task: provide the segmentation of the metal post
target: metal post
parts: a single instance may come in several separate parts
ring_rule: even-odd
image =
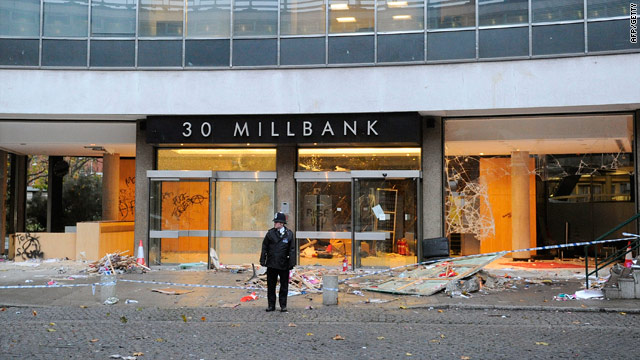
[[[597,278],[598,276],[598,249],[597,251],[598,245],[594,245],[594,254],[595,270],[595,274]]]
[[[588,245],[586,245],[584,246],[585,256],[585,272],[586,278],[585,289],[589,289],[589,281],[588,262]]]

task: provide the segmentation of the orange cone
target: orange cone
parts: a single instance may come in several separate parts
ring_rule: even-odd
[[[146,266],[145,262],[144,253],[143,247],[142,240],[140,240],[138,249],[136,262],[141,265]]]
[[[630,240],[628,243],[627,252],[625,256],[625,261],[624,266],[627,268],[631,268],[633,264],[632,257],[630,242]]]

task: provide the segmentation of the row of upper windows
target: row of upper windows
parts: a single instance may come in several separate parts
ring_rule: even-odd
[[[207,0],[0,0],[0,36],[40,37],[135,37],[147,37],[225,38],[236,37],[316,35],[367,32],[420,31],[425,28],[425,13],[427,29],[447,29],[518,24],[528,24],[530,11],[533,23],[571,21],[592,19],[628,16],[638,7],[640,0],[476,0],[436,0]]]

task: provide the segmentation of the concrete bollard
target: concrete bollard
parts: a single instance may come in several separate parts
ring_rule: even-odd
[[[338,275],[324,275],[323,278],[323,305],[338,305]]]

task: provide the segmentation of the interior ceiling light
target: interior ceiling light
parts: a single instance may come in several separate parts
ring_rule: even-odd
[[[408,5],[407,1],[388,1],[387,4],[390,7],[404,7],[408,6]]]
[[[348,10],[349,8],[348,4],[346,3],[336,3],[330,5],[330,9],[335,11],[336,10]]]
[[[411,15],[394,15],[392,18],[395,20],[409,20],[411,19]]]
[[[337,22],[341,23],[356,22],[356,18],[354,17],[339,17],[335,20],[337,20]]]

